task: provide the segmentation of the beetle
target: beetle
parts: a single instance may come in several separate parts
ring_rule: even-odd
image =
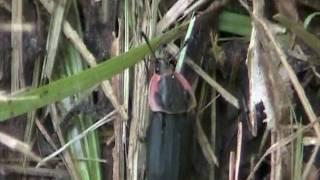
[[[150,80],[149,87],[149,93],[148,97],[150,110],[150,123],[147,138],[147,176],[149,180],[157,180],[168,179],[172,180],[187,179],[187,178],[191,168],[191,156],[194,136],[193,135],[194,119],[192,111],[196,105],[195,97],[190,84],[182,74],[174,71],[172,63],[163,59],[156,58],[154,53],[145,36],[143,35],[155,59],[155,70],[153,75]]]
[[[158,69],[152,77],[150,81],[149,88],[149,94],[148,98],[150,107],[153,112],[161,112],[169,114],[177,114],[181,113],[188,112],[196,106],[196,102],[195,97],[192,91],[192,87],[182,74],[173,71],[168,62],[162,61],[157,62],[156,67]]]

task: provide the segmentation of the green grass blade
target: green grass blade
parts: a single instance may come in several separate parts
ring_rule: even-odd
[[[104,62],[93,68],[88,69],[81,72],[75,75],[62,79],[56,81],[44,86],[26,91],[20,94],[21,97],[36,97],[34,98],[26,98],[28,99],[20,98],[16,99],[4,100],[0,101],[0,121],[3,121],[7,119],[36,109],[69,96],[76,93],[81,92],[105,80],[110,78],[114,75],[132,66],[141,60],[150,53],[148,48],[146,44],[140,46],[129,51],[128,52],[116,57],[114,57]],[[150,43],[153,49],[157,49],[158,47],[171,41],[183,35],[186,30],[187,25],[183,25],[159,37],[153,39]]]
[[[227,11],[223,11],[219,17],[219,30],[221,31],[239,35],[241,36],[250,37],[251,33],[251,22],[250,17],[236,13],[229,12]]]
[[[305,29],[309,29],[308,28],[311,23],[311,22],[315,17],[320,15],[320,12],[315,12],[307,16],[307,18],[305,19],[303,24]]]
[[[179,57],[176,67],[175,71],[179,73],[181,70],[185,59],[188,46],[188,43],[187,45],[183,47],[179,56]],[[185,38],[185,42],[189,41],[187,40],[190,39],[192,38],[190,37],[192,33],[196,19],[196,18],[193,13],[192,17],[190,21],[189,25]]]

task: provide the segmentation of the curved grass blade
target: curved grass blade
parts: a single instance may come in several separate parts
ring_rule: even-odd
[[[110,78],[114,75],[132,66],[141,60],[147,55],[151,53],[150,52],[146,44],[140,46],[129,51],[128,52],[116,57],[114,57],[96,66],[96,67],[85,70],[75,75],[62,79],[53,82],[47,85],[37,88],[29,90],[20,94],[19,97],[32,96],[38,97],[31,99],[26,99],[14,100],[0,101],[0,121],[3,121],[9,118],[14,117],[41,107],[51,103],[62,99],[73,94],[84,91],[105,80]],[[177,28],[166,33],[159,37],[153,39],[150,43],[153,49],[157,49],[158,47],[171,41],[183,35],[186,30],[187,26],[186,25],[182,25]]]

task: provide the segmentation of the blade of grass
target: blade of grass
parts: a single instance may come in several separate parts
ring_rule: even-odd
[[[211,105],[209,101],[208,105],[212,106],[211,107],[210,117],[211,121],[211,129],[210,140],[212,151],[216,154],[218,148],[216,147],[217,145],[217,109],[217,105],[216,100],[218,96],[216,90],[213,88],[211,88],[211,99],[214,99],[210,101],[212,102]],[[210,171],[210,180],[214,180],[217,173],[215,168],[212,168]],[[215,67],[213,69],[212,76],[215,80],[216,76],[216,69]]]
[[[220,14],[219,19],[219,30],[221,31],[230,33],[242,36],[249,38],[251,34],[251,29],[252,29],[250,17],[236,13],[231,12],[227,11],[224,11]]]
[[[188,59],[187,58],[186,63],[196,72],[207,82],[219,92],[224,99],[230,103],[235,107],[239,109],[240,108],[238,99],[230,93],[227,91],[219,84],[214,80],[205,72],[201,69],[201,67],[196,64],[192,61]]]
[[[229,180],[234,180],[235,178],[235,167],[236,163],[235,156],[235,152],[233,151],[231,151],[229,157],[229,175],[228,173],[229,177]]]
[[[294,176],[294,180],[298,180],[302,178],[302,174],[303,160],[303,143],[302,145],[303,134],[301,133],[299,133],[295,143],[295,155],[294,160],[295,158],[294,165],[294,172],[293,170]],[[303,125],[299,124],[299,128],[303,127],[301,126]]]
[[[73,158],[82,158],[86,157],[87,152],[85,147],[83,147],[83,144],[86,144],[86,136],[81,143],[81,141],[76,141],[71,145],[69,149],[72,154]],[[73,159],[73,161],[77,170],[79,173],[79,178],[83,180],[88,180],[91,178],[90,173],[89,167],[87,161],[78,161]],[[77,135],[81,134],[81,130],[78,124],[76,126],[69,130],[68,133],[67,138],[70,139],[77,136]],[[80,121],[83,119],[77,119],[74,121]],[[93,180],[94,179],[93,176],[92,176]]]
[[[320,15],[320,12],[315,12],[309,15],[308,16],[305,20],[303,24],[305,29],[307,29],[311,22],[312,22],[313,18],[315,18],[315,17]]]
[[[180,53],[179,58],[176,65],[175,71],[178,73],[180,73],[182,67],[185,59],[188,46],[188,44],[186,44],[182,49]],[[190,21],[187,32],[185,38],[184,42],[187,43],[188,39],[192,38],[190,37],[193,31],[194,26],[196,18],[193,13],[193,16]]]
[[[54,66],[60,37],[61,33],[61,31],[64,19],[64,15],[67,1],[65,0],[60,0],[62,1],[57,1],[57,4],[50,21],[50,25],[47,39],[47,43],[46,48],[47,54],[45,58],[44,69],[42,76],[50,79],[53,70],[53,66]]]
[[[196,123],[197,135],[197,139],[201,147],[201,149],[208,162],[210,165],[210,167],[213,167],[213,165],[219,166],[219,164],[218,160],[211,147],[208,139],[203,129],[200,121],[199,118],[197,118]]]
[[[36,115],[36,111],[32,111],[28,113],[27,118],[27,124],[25,129],[24,140],[26,143],[31,144],[32,144],[32,136],[34,132],[34,128]],[[34,65],[34,70],[33,75],[32,86],[34,87],[38,87],[38,80],[40,77],[40,58],[37,58]],[[27,164],[27,157],[24,157],[23,163],[23,167],[25,167]]]
[[[63,131],[65,131],[58,125],[60,116],[59,118],[57,107],[56,104],[50,104],[48,108],[50,115],[53,126],[54,124],[55,131],[62,146],[66,144]],[[73,179],[80,180],[80,176],[81,177],[75,166],[75,164],[72,158],[72,155],[70,151],[64,151],[63,154],[63,159],[65,166],[67,169],[71,177],[73,177]]]
[[[24,80],[22,62],[23,58],[22,43],[22,19],[23,5],[23,1],[19,0],[13,0],[12,3],[12,19],[11,38],[12,52],[11,73],[11,91],[17,91],[21,86],[21,84],[23,88],[25,83],[24,84],[23,78]]]
[[[316,160],[318,152],[319,152],[320,146],[318,145],[317,144],[314,148],[312,153],[307,163],[306,164],[304,170],[303,168],[302,180],[306,180],[310,173],[313,165]]]
[[[218,166],[219,166],[218,158],[216,156],[212,148],[208,138],[202,127],[201,120],[202,118],[203,120],[203,111],[201,111],[202,108],[206,102],[208,96],[207,85],[208,84],[202,83],[201,89],[199,95],[199,101],[197,109],[197,112],[196,117],[197,115],[196,122],[196,136],[201,149],[204,156],[209,164],[210,168],[212,168],[213,169],[215,165]]]
[[[128,52],[116,57],[114,57],[94,67],[81,72],[75,75],[62,79],[56,81],[44,86],[30,90],[20,94],[20,96],[35,96],[39,98],[36,98],[27,100],[22,98],[22,99],[18,101],[14,100],[2,101],[0,103],[0,121],[3,121],[7,119],[36,109],[53,102],[64,98],[71,95],[85,90],[103,81],[103,80],[111,78],[114,75],[132,66],[141,60],[145,56],[150,53],[150,52],[146,44],[140,46],[129,51]],[[155,49],[161,45],[165,44],[175,39],[184,34],[187,25],[183,25],[159,37],[155,38],[150,42],[151,46]]]
[[[237,141],[236,156],[235,173],[235,180],[238,180],[239,178],[240,170],[241,156],[242,150],[241,152],[242,146],[243,131],[242,127],[243,129],[242,123],[243,122],[239,121],[238,126]]]
[[[86,138],[85,139],[85,143],[86,157],[92,159],[100,159],[100,143],[98,133],[97,131],[93,131],[92,133],[88,134]],[[101,169],[100,163],[96,161],[87,161],[88,166],[91,179],[94,180],[101,180],[103,179]],[[93,119],[90,118],[82,119],[83,127],[82,129],[90,127],[93,123]]]
[[[96,161],[80,161],[76,159],[83,158],[96,159],[100,158],[96,156],[96,152],[92,151],[88,148],[91,144],[92,149],[99,149],[99,140],[96,135],[95,138],[87,138],[91,136],[96,133],[94,132],[81,141],[75,142],[69,149],[72,155],[72,162],[64,162],[67,163],[73,163],[76,170],[79,174],[79,178],[83,180],[87,180],[91,179],[96,180],[102,180],[101,173],[100,163]],[[72,44],[72,43],[63,37],[60,42],[60,45],[64,43],[64,46],[59,46],[58,56],[59,55],[60,62],[56,68],[61,71],[56,71],[55,75],[60,78],[66,76],[70,76],[78,73],[83,70],[83,61],[81,57],[79,52]],[[74,124],[76,125],[70,127],[67,131],[63,131],[63,135],[68,141],[79,134],[87,128],[93,123],[89,113],[87,116],[80,112],[80,113],[67,120],[78,122]],[[82,38],[82,31],[81,27],[80,16],[77,7],[77,2],[74,0],[70,1],[70,6],[68,14],[66,16],[73,27],[76,27],[77,32]],[[73,96],[69,97],[65,99],[61,102],[62,106],[59,106],[62,111],[73,109],[72,102],[79,104],[83,101],[90,103],[90,99],[87,93],[83,92],[84,93],[78,93]],[[94,169],[90,168],[92,165],[96,165]],[[66,164],[67,167],[71,165]],[[64,145],[63,143],[60,144]]]

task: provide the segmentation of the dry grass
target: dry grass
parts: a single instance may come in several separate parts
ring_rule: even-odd
[[[255,1],[250,5],[242,0],[230,5],[228,0],[210,2],[206,0],[178,0],[169,4],[165,1],[158,0],[148,1],[123,1],[114,7],[106,0],[90,2],[102,5],[96,20],[107,24],[110,18],[117,19],[118,31],[109,33],[111,47],[107,50],[111,56],[120,56],[109,61],[117,71],[103,75],[95,74],[99,70],[108,70],[107,63],[98,65],[97,57],[85,41],[76,21],[72,21],[67,15],[70,11],[70,2],[64,0],[60,1],[40,0],[34,2],[40,22],[43,14],[47,13],[42,23],[47,23],[48,30],[42,53],[31,63],[35,72],[30,73],[32,83],[25,81],[25,62],[29,54],[24,52],[26,35],[40,31],[37,25],[27,22],[23,15],[28,11],[21,0],[12,0],[11,4],[4,0],[0,0],[0,9],[11,15],[10,23],[0,22],[0,37],[9,31],[12,51],[0,49],[0,54],[9,52],[10,56],[2,56],[10,60],[10,78],[5,83],[9,85],[11,93],[0,93],[1,118],[13,117],[29,110],[27,114],[19,118],[27,119],[23,142],[0,128],[0,143],[6,146],[9,152],[17,152],[23,156],[22,165],[12,162],[7,165],[0,164],[0,173],[7,172],[28,176],[51,177],[58,178],[71,176],[75,179],[102,179],[101,163],[107,162],[100,157],[102,144],[113,146],[112,165],[113,179],[120,180],[128,179],[133,180],[143,179],[148,172],[147,155],[148,129],[150,122],[150,111],[148,102],[149,80],[154,71],[154,60],[145,56],[145,63],[138,61],[148,53],[140,34],[142,30],[149,38],[164,37],[153,40],[151,46],[158,46],[172,39],[181,38],[161,49],[155,49],[157,57],[164,57],[180,55],[176,71],[191,79],[192,88],[197,100],[197,107],[187,113],[194,116],[196,143],[189,145],[195,149],[193,156],[195,171],[189,179],[254,179],[259,175],[273,180],[286,179],[315,179],[319,168],[315,166],[320,145],[320,129],[317,105],[319,105],[319,68],[320,42],[318,36],[317,13],[312,12],[307,20],[308,28],[298,23],[298,12],[302,10],[298,0],[296,5],[286,1],[276,2],[269,7],[266,1]],[[77,104],[86,103],[95,105],[93,92],[102,90],[113,111],[101,119],[80,110],[70,121],[76,120],[78,134],[73,137],[68,136],[60,121]],[[102,141],[97,135],[99,126],[109,128],[111,135]],[[48,143],[53,152],[43,154],[38,135],[43,137]],[[83,75],[91,71],[92,82],[80,83],[75,82],[76,77],[89,78]],[[53,159],[63,162],[66,170],[52,169]],[[267,11],[280,13],[273,17],[276,22],[271,22],[263,12]],[[235,12],[223,12],[218,19],[219,10],[226,6]],[[59,91],[66,82],[77,87],[66,87],[66,91]],[[128,65],[116,64],[116,60],[127,60]],[[227,50],[229,43],[237,43],[242,44]],[[317,10],[317,5],[306,4],[312,8],[304,11]],[[187,35],[183,38],[188,23],[191,24]],[[6,72],[0,72],[0,85]],[[242,47],[248,54],[237,54]],[[163,33],[175,27],[179,28],[164,35]],[[54,81],[66,76],[72,78],[59,81]],[[132,65],[121,74],[114,74]],[[4,65],[0,61],[0,70],[4,71]],[[57,137],[53,136],[50,129],[54,129]],[[191,40],[185,47],[184,40]],[[184,68],[189,68],[187,72],[179,71]],[[248,84],[241,83],[247,78]],[[284,31],[282,26],[286,27],[289,32]],[[46,80],[51,82],[44,87]],[[85,72],[86,64],[90,69]],[[112,7],[119,11],[110,11]],[[37,162],[37,166],[32,166],[33,162]],[[304,68],[297,68],[301,63]],[[26,86],[34,87],[31,91]],[[181,52],[177,46],[182,46]],[[241,74],[245,68],[245,74]]]

